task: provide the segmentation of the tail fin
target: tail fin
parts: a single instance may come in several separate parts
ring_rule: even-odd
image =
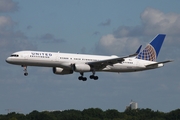
[[[158,34],[144,49],[144,50],[139,53],[136,57],[138,59],[146,60],[151,61],[156,61],[157,58],[162,45],[166,35],[164,34]]]

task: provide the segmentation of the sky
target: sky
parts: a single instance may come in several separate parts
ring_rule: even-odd
[[[180,69],[180,17],[179,0],[170,1],[168,0],[151,0],[147,1],[141,0],[136,1],[130,0],[78,0],[33,0],[29,1],[15,0],[0,0],[0,67],[0,114],[5,114],[9,112],[18,112],[26,114],[34,110],[42,111],[45,110],[65,110],[72,109],[81,110],[91,108],[101,108],[102,110],[113,109],[123,112],[125,108],[132,100],[138,103],[138,108],[148,108],[165,112],[180,108],[180,74],[178,70]],[[140,45],[144,46],[159,33],[166,34],[166,37],[157,60],[158,61],[173,60],[172,63],[165,64],[165,66],[154,70],[132,73],[110,73],[96,72],[100,79],[96,81],[89,79],[85,82],[77,80],[79,73],[75,73],[71,75],[54,75],[51,68],[41,67],[28,67],[28,76],[23,76],[23,69],[21,66],[11,65],[4,60],[14,52],[22,50],[34,50],[58,52],[79,53],[102,55],[112,55],[125,56],[134,53]],[[91,73],[85,73],[85,77],[91,75]]]

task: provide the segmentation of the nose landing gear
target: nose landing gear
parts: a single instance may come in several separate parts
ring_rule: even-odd
[[[28,74],[27,70],[27,66],[22,65],[23,69],[24,68],[23,72],[24,70],[24,76],[27,76]]]

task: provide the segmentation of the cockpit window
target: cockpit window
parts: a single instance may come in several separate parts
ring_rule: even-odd
[[[20,56],[16,54],[12,54],[11,57],[18,57]]]

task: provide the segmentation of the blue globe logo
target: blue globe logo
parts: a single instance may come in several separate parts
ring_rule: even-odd
[[[152,47],[149,43],[144,50],[139,54],[138,55],[136,58],[150,61],[156,61],[156,53],[153,47],[153,45]]]

